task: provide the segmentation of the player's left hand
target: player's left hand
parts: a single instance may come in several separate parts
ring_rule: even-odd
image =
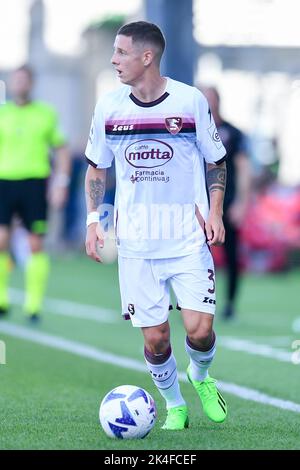
[[[223,223],[222,216],[217,215],[213,214],[210,214],[207,221],[205,225],[206,235],[208,243],[211,246],[217,246],[223,244],[225,240],[225,231]]]

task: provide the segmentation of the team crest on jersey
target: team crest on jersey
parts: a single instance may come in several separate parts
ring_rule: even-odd
[[[182,128],[183,123],[182,122],[182,118],[178,117],[170,117],[165,119],[165,125],[167,129],[170,133],[174,135],[178,133],[179,133]]]

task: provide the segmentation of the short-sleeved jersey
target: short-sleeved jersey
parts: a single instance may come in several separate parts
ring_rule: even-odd
[[[196,191],[194,179],[195,170],[200,175],[201,197],[196,199],[200,210],[207,213],[208,205],[204,166],[204,161],[211,163],[220,163],[225,157],[226,152],[219,137],[206,100],[202,93],[195,88],[168,78],[165,93],[156,101],[149,103],[140,102],[130,91],[130,87],[125,86],[103,97],[96,106],[86,151],[86,157],[91,165],[98,168],[108,168],[115,157],[116,175],[115,226],[120,256],[134,258],[169,258],[182,256],[198,251],[205,241],[205,236],[195,216]]]
[[[56,113],[49,104],[33,101],[25,105],[19,106],[11,102],[4,105],[0,106],[0,179],[15,180],[19,180],[33,178],[44,178],[48,177],[50,172],[49,149],[61,146],[66,142],[58,127]]]

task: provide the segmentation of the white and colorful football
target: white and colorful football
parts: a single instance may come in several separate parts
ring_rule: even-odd
[[[104,238],[104,245],[101,249],[98,240],[96,244],[96,249],[97,253],[101,260],[102,264],[111,264],[116,261],[118,256],[118,252],[116,244],[115,235],[114,229],[112,228],[105,232],[102,231],[100,224],[98,224],[96,230],[97,235],[101,238],[105,237]]]
[[[115,388],[108,393],[103,399],[100,406],[99,417],[101,425],[105,433],[111,438],[124,439],[140,439],[146,437],[154,426],[156,419],[156,408],[154,400],[149,393],[140,387],[129,385],[123,385]]]

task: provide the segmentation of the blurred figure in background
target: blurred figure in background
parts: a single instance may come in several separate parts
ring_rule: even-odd
[[[235,313],[235,305],[240,276],[239,270],[238,251],[239,241],[238,237],[239,233],[239,229],[244,222],[249,202],[252,183],[252,173],[250,159],[248,155],[246,136],[238,129],[228,122],[223,119],[220,113],[220,97],[216,88],[212,87],[200,87],[207,99],[218,130],[219,135],[227,152],[227,182],[224,200],[224,214],[223,218],[225,230],[225,240],[224,247],[226,259],[227,273],[227,287],[225,305],[222,314],[223,319],[226,320],[234,317]]]
[[[62,207],[66,202],[69,181],[70,165],[70,159],[64,137],[58,129],[56,112],[47,104],[36,101],[32,101],[30,96],[33,84],[33,71],[25,64],[13,72],[10,78],[9,89],[13,100],[0,107],[0,315],[4,315],[9,309],[8,287],[10,258],[9,254],[12,222],[15,215],[19,217],[27,231],[30,250],[30,254],[25,267],[25,289],[26,293],[24,307],[25,312],[32,321],[39,318],[49,270],[49,262],[48,257],[43,248],[43,240],[47,230],[47,199],[56,208]],[[54,176],[48,191],[48,178],[51,172],[50,157],[50,151],[53,147],[56,151]]]

